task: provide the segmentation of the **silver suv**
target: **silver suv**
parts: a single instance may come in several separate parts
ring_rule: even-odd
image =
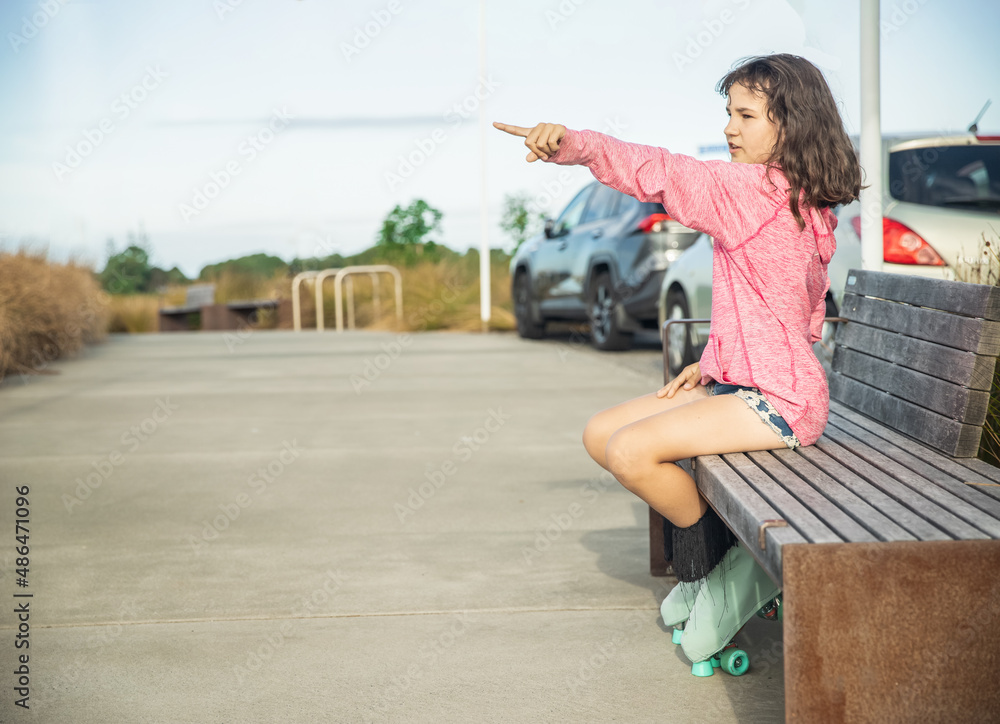
[[[592,346],[602,350],[621,350],[630,348],[634,332],[640,329],[656,330],[658,317],[658,297],[664,272],[700,234],[670,218],[660,203],[643,202],[595,181],[582,189],[555,220],[546,220],[545,231],[523,243],[511,260],[512,295],[518,332],[522,337],[537,339],[544,336],[547,321],[587,321],[590,325]]]

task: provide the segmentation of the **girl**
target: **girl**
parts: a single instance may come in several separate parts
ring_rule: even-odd
[[[659,147],[627,143],[591,130],[574,131],[558,124],[541,123],[530,129],[494,122],[496,128],[526,139],[528,161],[586,165],[600,182],[643,201],[660,201],[673,218],[714,238],[711,331],[702,357],[661,389],[594,414],[583,432],[583,443],[594,460],[671,522],[674,569],[679,582],[660,606],[665,625],[685,625],[678,639],[692,662],[704,662],[725,646],[752,614],[779,591],[710,507],[693,480],[675,461],[702,455],[791,448],[815,443],[827,423],[829,398],[825,374],[811,347],[821,336],[828,286],[827,266],[835,249],[833,207],[859,198],[861,174],[857,156],[844,128],[831,92],[821,72],[806,59],[785,53],[747,59],[719,81],[716,90],[726,98],[729,121],[724,129],[732,161],[700,161]]]

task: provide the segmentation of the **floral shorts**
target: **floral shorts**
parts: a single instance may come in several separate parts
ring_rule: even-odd
[[[794,449],[800,446],[800,442],[788,425],[757,387],[753,387],[725,384],[712,381],[707,385],[709,395],[733,394],[746,402],[775,433],[779,435],[786,446],[790,449]]]

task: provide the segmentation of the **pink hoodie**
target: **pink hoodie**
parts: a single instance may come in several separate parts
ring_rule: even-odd
[[[703,161],[657,147],[624,142],[594,130],[567,130],[558,150],[547,161],[562,165],[588,165],[597,181],[643,201],[659,201],[678,222],[714,237],[711,332],[700,362],[703,385],[713,379],[722,383],[758,387],[785,420],[803,445],[813,444],[822,434],[829,414],[829,395],[825,372],[812,350],[812,343],[820,338],[829,281],[826,268],[836,248],[833,232],[838,221],[830,209],[799,208],[807,225],[800,231],[788,204],[788,181],[778,168],[771,171],[772,186],[765,177],[766,166],[717,160]]]

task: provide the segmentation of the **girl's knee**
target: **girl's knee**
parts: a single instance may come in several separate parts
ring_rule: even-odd
[[[649,461],[643,451],[636,448],[633,437],[617,430],[608,440],[605,450],[605,455],[607,462],[607,468],[628,490],[633,490],[633,483],[642,471],[647,469]]]
[[[608,438],[612,431],[608,430],[608,425],[601,418],[601,413],[597,413],[590,418],[583,431],[582,440],[584,446],[593,459],[603,466],[605,463],[605,449],[607,445]]]

